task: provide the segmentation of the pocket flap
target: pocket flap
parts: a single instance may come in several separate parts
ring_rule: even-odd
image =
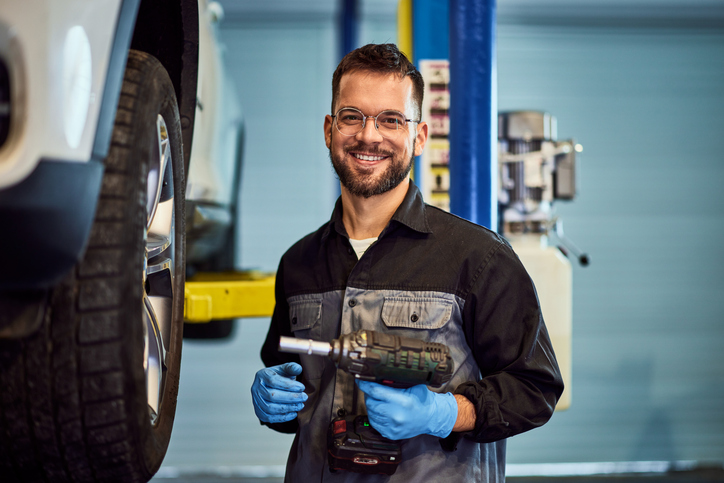
[[[442,298],[432,297],[415,297],[396,296],[392,297],[385,297],[381,317],[387,327],[399,327],[423,329],[435,329],[443,327],[449,320],[452,313],[453,301]]]
[[[310,329],[321,319],[322,307],[322,298],[295,300],[290,302],[289,309],[291,331],[294,332],[299,330]]]

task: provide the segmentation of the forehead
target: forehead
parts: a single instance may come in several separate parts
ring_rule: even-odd
[[[405,113],[413,107],[412,94],[412,80],[408,77],[400,77],[394,74],[384,74],[361,71],[353,71],[341,76],[339,88],[339,94],[336,108],[347,107],[354,107],[369,115],[374,115],[384,110],[394,109]]]

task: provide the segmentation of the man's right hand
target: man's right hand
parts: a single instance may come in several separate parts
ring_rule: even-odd
[[[302,366],[296,363],[292,362],[266,368],[257,372],[251,390],[255,413],[261,421],[269,423],[278,423],[294,420],[297,416],[297,412],[302,410],[308,397],[304,392],[305,387],[302,383],[295,380],[296,376],[302,373]]]

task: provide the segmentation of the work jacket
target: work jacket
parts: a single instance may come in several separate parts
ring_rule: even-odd
[[[292,246],[281,259],[276,280],[276,305],[261,357],[267,366],[296,361],[304,368],[299,380],[304,383],[309,400],[293,422],[267,425],[282,432],[297,432],[287,461],[286,482],[370,482],[374,481],[427,482],[504,482],[506,438],[546,423],[564,387],[532,282],[510,245],[498,234],[424,203],[417,187],[411,183],[405,198],[380,236],[358,260],[342,222],[342,202],[338,200],[330,221]],[[448,345],[456,368],[448,384],[432,391],[462,393],[474,404],[477,419],[473,430],[442,439],[426,434],[402,441],[402,460],[394,476],[364,475],[346,471],[330,472],[327,461],[327,433],[331,420],[355,409],[364,413],[363,395],[357,394],[353,377],[340,369],[327,357],[282,353],[278,351],[279,335],[326,341],[363,328]]]

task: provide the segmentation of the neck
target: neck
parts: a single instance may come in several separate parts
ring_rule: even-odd
[[[385,193],[367,198],[352,195],[342,185],[341,194],[343,209],[343,222],[349,238],[360,240],[379,236],[382,231],[387,225],[406,195],[409,185],[409,178],[406,179],[393,189]]]

